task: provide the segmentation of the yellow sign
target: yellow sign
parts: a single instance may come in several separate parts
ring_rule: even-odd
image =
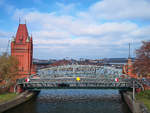
[[[80,81],[80,77],[77,77],[76,80],[79,81]]]

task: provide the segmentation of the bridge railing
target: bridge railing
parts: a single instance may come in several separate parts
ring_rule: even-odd
[[[22,84],[24,87],[25,88],[32,89],[37,88],[42,89],[42,87],[45,88],[55,88],[61,86],[75,87],[82,87],[103,88],[107,87],[112,88],[133,88],[133,79],[131,79],[119,78],[119,82],[114,81],[114,79],[113,78],[109,79],[103,78],[92,78],[84,77],[80,78],[80,81],[78,81],[77,82],[76,77],[70,77],[64,78],[66,77],[54,78],[48,78],[50,79],[44,78],[34,78],[32,77],[36,75],[32,75],[30,78],[30,81],[26,82],[25,79],[25,78],[19,80],[18,83],[18,84]],[[136,80],[135,81],[135,88],[140,88],[142,87],[140,83]]]
[[[17,85],[18,84],[22,84],[25,83],[27,79],[32,80],[30,79],[34,79],[32,78],[38,74],[33,74],[28,77],[21,78],[16,80]]]
[[[115,88],[119,89],[118,88],[120,89],[125,88],[127,89],[132,87],[131,86],[129,83],[125,82],[115,83],[117,82],[98,82],[90,81],[92,82],[87,81],[89,82],[84,81],[80,82],[72,81],[68,82],[62,81],[64,82],[60,81],[51,82],[47,82],[43,81],[45,82],[32,82],[26,83],[24,84],[24,88],[29,89],[38,89],[53,88],[112,88],[110,89]]]

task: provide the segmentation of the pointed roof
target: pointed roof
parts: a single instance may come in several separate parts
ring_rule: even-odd
[[[32,40],[32,33],[31,36],[30,40],[32,43],[33,38]]]
[[[19,24],[19,25],[16,35],[16,43],[21,43],[19,42],[25,43],[27,39],[28,35],[28,32],[26,24]]]

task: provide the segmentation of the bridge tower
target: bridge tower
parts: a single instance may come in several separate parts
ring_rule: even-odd
[[[15,37],[13,37],[13,40],[11,42],[11,56],[15,56],[17,59],[19,63],[19,78],[26,77],[30,76],[31,74],[35,73],[35,71],[32,61],[33,51],[33,47],[32,36],[29,36],[26,24],[21,24],[19,23],[18,29]]]

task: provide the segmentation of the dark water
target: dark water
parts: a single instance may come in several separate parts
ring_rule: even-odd
[[[74,89],[60,89],[56,90],[42,90],[37,97],[37,98],[32,99],[32,100],[6,112],[4,113],[131,113],[126,105],[121,99],[121,97],[118,91],[119,90],[100,90]]]

